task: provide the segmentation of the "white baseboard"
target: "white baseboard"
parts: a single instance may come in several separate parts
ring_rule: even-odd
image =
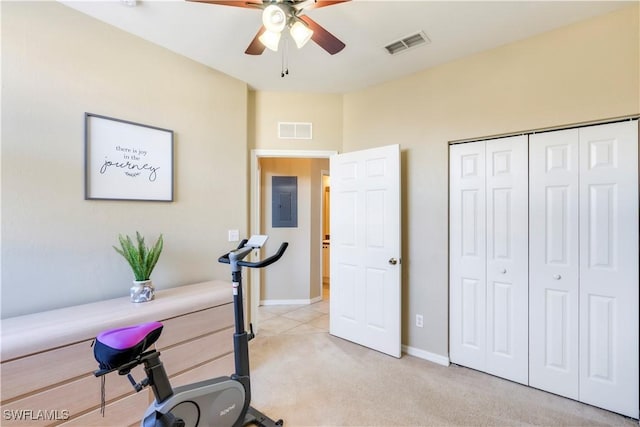
[[[307,305],[322,301],[322,297],[320,296],[312,299],[308,299],[286,300],[261,300],[260,305],[268,306],[279,305]]]
[[[443,366],[450,366],[450,361],[448,357],[443,356],[423,350],[408,346],[402,344],[402,351],[409,355],[423,359]]]

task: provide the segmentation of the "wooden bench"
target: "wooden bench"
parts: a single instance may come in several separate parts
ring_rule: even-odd
[[[113,373],[106,376],[106,405],[104,418],[100,413],[100,379],[92,375],[98,366],[91,347],[94,337],[103,330],[156,320],[162,321],[165,328],[155,346],[162,354],[161,358],[174,387],[217,376],[228,375],[233,372],[233,313],[231,284],[223,281],[211,281],[158,291],[152,302],[134,304],[126,297],[6,319],[1,322],[1,369],[0,402],[2,426],[43,426],[47,425],[110,426],[138,425],[146,408],[153,400],[153,394],[147,389],[135,394],[127,378]],[[138,382],[144,378],[143,368],[139,366],[131,372]]]

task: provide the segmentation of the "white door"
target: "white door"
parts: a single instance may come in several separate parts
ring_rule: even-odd
[[[400,169],[400,149],[399,144],[337,155],[330,157],[331,180],[330,213],[331,230],[330,277],[331,288],[330,309],[330,333],[334,335],[396,357],[401,357],[401,284]]]
[[[530,350],[530,385],[636,418],[639,414],[639,341],[638,204],[638,121],[633,121],[538,134],[531,137],[530,190]]]
[[[450,146],[450,357],[452,362],[526,384],[528,380],[528,313],[527,182],[527,136],[517,136]]]
[[[527,239],[528,227],[528,177],[527,170],[528,160],[527,135],[511,137],[486,141],[486,239],[487,249],[486,284],[487,372],[519,383],[528,384],[528,245]]]
[[[638,326],[639,320],[638,297],[638,258],[638,121],[581,128],[579,132],[580,150],[580,400],[584,402],[637,418],[639,414],[638,375]]]
[[[578,129],[565,130],[531,135],[529,148],[530,152],[530,231],[529,235],[530,251],[530,385],[545,390],[574,399],[579,399],[579,382],[578,301],[579,297],[578,192],[578,162],[579,156]]]
[[[450,148],[450,358],[453,363],[484,371],[486,370],[486,268],[485,149],[485,141],[453,145]]]

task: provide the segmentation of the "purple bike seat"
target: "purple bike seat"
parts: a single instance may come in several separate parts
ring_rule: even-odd
[[[114,349],[123,350],[135,347],[146,339],[149,335],[152,332],[163,326],[160,322],[154,321],[125,327],[107,330],[100,333],[96,338],[100,342]],[[153,344],[150,341],[147,346]]]
[[[96,336],[94,348],[94,357],[99,363],[100,369],[114,369],[135,360],[139,356],[160,337],[163,326],[160,322],[155,321],[114,329],[106,330]]]

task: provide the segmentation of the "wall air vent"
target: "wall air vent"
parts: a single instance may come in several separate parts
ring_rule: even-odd
[[[312,123],[298,122],[278,122],[278,139],[312,139]]]
[[[385,46],[387,52],[392,55],[402,52],[414,47],[430,43],[430,40],[422,30],[420,32],[407,36],[399,40],[393,42]]]

